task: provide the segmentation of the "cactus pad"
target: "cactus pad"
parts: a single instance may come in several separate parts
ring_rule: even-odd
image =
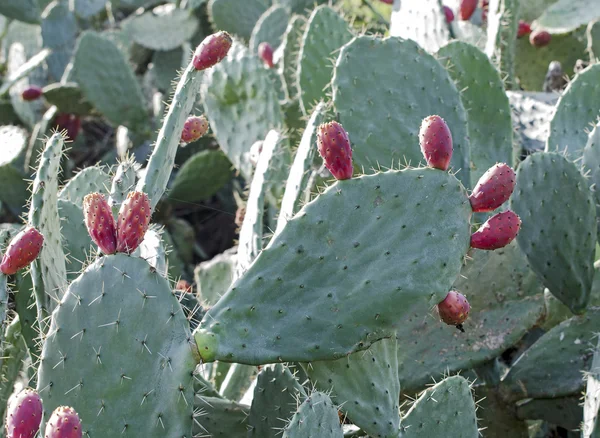
[[[282,38],[286,30],[290,17],[287,9],[281,5],[275,4],[264,13],[257,22],[252,32],[250,39],[249,46],[254,53],[257,53],[259,45],[264,42],[269,43],[274,50],[281,44]]]
[[[319,392],[314,392],[307,397],[302,403],[288,425],[284,428],[282,438],[299,438],[310,437],[331,438],[343,438],[343,432],[339,423],[338,412],[332,401],[326,394]]]
[[[586,0],[561,0],[551,5],[544,11],[542,15],[533,22],[533,27],[543,29],[551,33],[560,34],[566,33],[573,30],[594,20],[600,18],[600,3]]]
[[[236,438],[247,438],[248,407],[244,405],[231,401],[213,397],[196,396],[195,407],[196,412],[194,422],[194,436],[209,437],[215,438],[219,437]]]
[[[433,53],[446,44],[452,37],[450,29],[447,23],[441,2],[438,0],[404,0],[399,3],[399,7],[394,8],[391,18],[390,35],[396,37],[400,37],[413,40],[426,50]]]

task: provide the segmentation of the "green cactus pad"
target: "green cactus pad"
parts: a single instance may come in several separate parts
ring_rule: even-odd
[[[261,42],[268,42],[274,50],[278,48],[281,43],[282,39],[287,27],[290,16],[287,8],[277,4],[275,4],[264,12],[255,25],[250,38],[249,46],[254,53],[256,53]]]
[[[543,399],[533,399],[525,400],[517,404],[517,415],[524,420],[544,420],[568,430],[573,430],[579,428],[583,414],[583,407],[581,406],[579,393],[574,396]]]
[[[539,18],[536,19],[531,25],[536,29],[543,29],[554,34],[563,34],[573,30],[596,19],[600,18],[600,3],[586,0],[561,0],[548,7]]]
[[[67,113],[79,115],[89,115],[93,110],[92,105],[84,98],[81,90],[77,83],[68,82],[66,83],[53,83],[43,88],[44,97],[48,103],[54,105],[63,113]]]
[[[282,361],[309,361],[338,359],[352,352],[368,348],[370,343],[391,335],[397,324],[412,314],[426,314],[428,305],[441,301],[458,275],[461,263],[469,245],[470,204],[460,183],[448,173],[433,169],[412,169],[403,171],[391,171],[339,182],[331,186],[313,202],[305,206],[258,257],[247,272],[207,314],[195,336],[204,361],[220,360],[254,364]],[[373,264],[377,265],[377,275],[373,275]],[[303,236],[302,244],[297,241],[297,236]],[[419,211],[437,214],[418,214]],[[367,304],[365,296],[371,297]]]
[[[569,396],[576,394],[584,388],[585,382],[582,372],[590,369],[593,357],[593,347],[596,343],[594,336],[600,329],[600,308],[589,308],[585,315],[572,317],[550,330],[539,339],[527,350],[523,354],[511,368],[499,387],[507,399],[514,400],[529,398],[549,398]]]
[[[155,84],[161,91],[166,92],[171,90],[175,81],[177,80],[178,74],[182,67],[183,61],[187,64],[189,56],[181,47],[167,51],[157,51],[153,54],[152,61],[152,73]]]
[[[413,40],[426,50],[430,52],[434,52],[448,43],[452,36],[443,11],[441,2],[438,0],[403,0],[398,7],[393,10],[391,17],[390,35],[394,37],[400,37]]]
[[[0,190],[0,199],[9,210],[17,216],[22,212],[28,196],[28,183],[25,181],[24,174],[19,167],[20,158],[24,155],[27,147],[27,137],[28,133],[25,129],[15,126],[0,126],[0,144],[2,144],[2,153],[0,156],[0,186],[5,188],[10,187],[10,189]]]
[[[271,4],[270,0],[244,0],[242,3],[237,0],[210,0],[208,4],[208,12],[214,28],[218,30],[222,30],[236,35],[248,41],[256,23],[264,12],[268,9]]]
[[[154,226],[147,231],[141,244],[133,254],[135,256],[143,259],[155,270],[162,276],[166,278],[168,269],[167,264],[166,252],[161,239],[162,230],[161,230]]]
[[[33,57],[35,62],[27,61],[25,47],[19,42],[11,44],[8,56],[8,61],[6,65],[6,71],[9,78],[15,78],[8,91],[13,109],[18,116],[22,123],[28,127],[33,127],[37,121],[38,115],[42,110],[42,104],[41,100],[29,101],[22,100],[22,93],[31,85],[30,81],[31,77],[25,77],[39,66],[39,62],[42,62],[49,52],[45,49],[40,56]]]
[[[58,209],[61,221],[62,243],[66,258],[67,279],[71,281],[78,277],[86,263],[92,254],[93,244],[85,224],[81,203],[75,204],[66,200],[58,199]]]
[[[343,47],[336,64],[333,82],[334,103],[340,121],[348,133],[353,146],[353,161],[368,173],[382,165],[387,167],[407,162],[414,166],[424,160],[419,148],[418,134],[422,120],[429,115],[436,114],[444,118],[452,133],[454,150],[451,165],[455,172],[460,170],[457,176],[466,187],[470,185],[469,168],[469,143],[467,129],[467,116],[458,91],[447,72],[432,56],[427,54],[413,41],[396,38],[381,39],[362,35]]]
[[[4,1],[0,3],[0,15],[3,15],[8,18],[17,20],[28,23],[36,24],[40,22],[40,16],[41,12],[37,0],[21,0],[19,1]]]
[[[304,400],[307,396],[306,392],[287,367],[281,364],[276,364],[263,367],[258,376],[248,422],[249,426],[248,438],[279,438],[281,431],[296,411],[298,399]]]
[[[22,328],[18,317],[15,317],[2,334],[2,348],[0,348],[0,374],[2,378],[0,381],[0,417],[4,418],[8,400],[13,393],[15,384],[23,367],[23,363],[26,359],[27,353],[27,347],[21,333]]]
[[[91,31],[86,31],[79,38],[75,52],[73,69],[73,73],[86,99],[114,125],[123,125],[135,131],[143,132],[149,130],[146,111],[142,93],[129,64],[115,44],[105,37]]]
[[[487,24],[487,32],[486,53],[494,63],[500,71],[507,89],[518,89],[515,78],[515,61],[516,45],[520,7],[520,0],[499,0],[495,2],[493,0],[489,5]]]
[[[229,288],[233,280],[234,273],[237,262],[237,255],[229,252],[226,252],[198,265],[194,271],[194,280],[198,288],[198,293],[199,301],[207,306],[211,306],[217,303],[220,298]]]
[[[319,392],[314,392],[307,397],[301,404],[289,423],[283,431],[282,438],[301,438],[308,437],[331,438],[341,438],[344,436],[339,421],[337,408],[326,394]]]
[[[249,413],[249,409],[247,406],[231,401],[213,397],[196,396],[195,405],[195,413],[193,436],[217,438],[246,438],[248,433],[247,428],[247,421]]]
[[[306,23],[306,18],[299,16],[293,16],[290,20],[285,33],[282,38],[281,50],[284,52],[281,61],[282,65],[283,77],[286,85],[287,93],[290,99],[294,99],[298,96],[297,79],[296,73],[298,68],[298,54],[301,46],[304,30]]]
[[[195,397],[211,397],[222,398],[221,396],[211,383],[203,375],[204,372],[202,368],[204,366],[199,365],[196,370],[194,374],[194,389]]]
[[[73,0],[74,11],[76,15],[80,18],[84,19],[88,19],[98,14],[106,8],[106,2],[103,0]]]
[[[600,58],[600,20],[596,20],[589,23],[586,29],[587,45],[587,49],[590,56],[590,60],[594,60]]]
[[[52,316],[50,332],[43,347],[39,371],[38,390],[44,401],[45,421],[55,408],[62,405],[76,406],[83,425],[83,435],[98,436],[190,437],[192,429],[193,391],[193,373],[196,363],[190,344],[190,334],[181,308],[168,283],[142,259],[121,254],[99,258],[72,284]]]
[[[520,216],[522,223],[517,239],[520,247],[527,256],[533,271],[537,273],[546,287],[574,313],[580,313],[584,311],[590,295],[594,272],[593,267],[596,242],[596,210],[592,195],[588,188],[588,184],[575,165],[559,154],[539,152],[530,156],[519,165],[516,178],[516,187],[510,202],[511,209]],[[565,228],[565,224],[577,224],[577,227]]]
[[[59,199],[69,201],[77,205],[82,205],[84,197],[88,194],[95,192],[105,194],[109,194],[110,184],[110,177],[99,167],[92,166],[85,168],[73,177],[58,194]]]
[[[358,352],[334,361],[322,361],[312,362],[303,366],[311,381],[317,389],[326,392],[331,391],[331,398],[349,418],[356,425],[369,435],[374,437],[389,438],[397,438],[400,420],[398,401],[400,397],[400,381],[398,377],[398,370],[397,353],[398,347],[396,339],[385,339],[373,344],[369,350]]]
[[[232,176],[230,161],[224,153],[218,150],[205,150],[196,154],[186,161],[174,178],[171,188],[167,195],[168,199],[174,203],[183,202],[198,202],[210,198],[228,182]]]
[[[412,314],[404,322],[402,330],[398,330],[398,355],[400,380],[406,393],[416,392],[435,379],[466,368],[471,368],[492,359],[520,340],[536,323],[544,313],[543,287],[537,277],[530,269],[526,258],[516,243],[512,242],[507,247],[493,251],[471,250],[469,256],[454,287],[466,296],[471,306],[469,318],[463,323],[465,334],[441,322],[436,315]]]
[[[201,89],[207,116],[211,127],[220,146],[233,164],[248,181],[253,172],[251,163],[249,159],[251,146],[257,141],[264,139],[268,131],[283,126],[283,116],[277,97],[277,92],[268,73],[260,60],[240,43],[236,41],[230,49],[228,57],[206,73]]]
[[[27,149],[24,162],[25,169],[32,172],[35,171],[36,162],[45,147],[45,140],[55,132],[52,122],[53,122],[57,113],[57,109],[56,106],[51,106],[43,115],[39,121],[35,125],[32,130]]]
[[[48,58],[51,52],[47,49],[44,49],[25,62],[19,63],[13,67],[15,68],[9,67],[8,75],[4,78],[0,87],[0,96],[4,95],[12,86],[16,84],[28,75],[34,70],[41,66]]]
[[[576,76],[558,102],[556,107],[556,111],[550,125],[550,134],[546,146],[546,152],[553,152],[557,151],[566,153],[571,160],[575,160],[581,157],[588,139],[589,125],[595,124],[600,113],[597,103],[600,98],[600,64],[591,66]]]
[[[474,397],[477,402],[478,409],[477,412],[479,427],[485,431],[485,438],[530,438],[527,423],[516,416],[516,408],[514,403],[506,403],[501,397],[495,388],[482,385],[473,387],[475,393]]]
[[[589,371],[586,375],[587,379],[587,384],[585,396],[583,420],[583,438],[596,438],[600,433],[600,427],[598,417],[600,410],[600,337],[594,352],[594,357]]]
[[[471,146],[471,187],[474,187],[478,180],[487,170],[498,162],[506,163],[510,165],[512,161],[512,126],[510,104],[505,92],[501,77],[484,53],[472,45],[456,41],[441,48],[437,54],[443,64],[461,92],[461,98],[468,115],[468,133]]]
[[[50,76],[56,81],[60,81],[72,57],[78,31],[78,27],[76,19],[73,13],[65,2],[53,1],[46,9],[42,16],[43,20],[41,26],[44,47],[53,50],[47,59],[47,63]]]
[[[354,37],[348,23],[336,12],[328,6],[320,6],[314,10],[308,20],[302,40],[298,57],[297,74],[297,87],[299,91],[300,103],[304,114],[310,114],[312,107],[325,98],[325,88],[331,83],[334,63],[340,48]]]
[[[198,20],[187,10],[177,8],[172,4],[170,5],[160,6],[151,11],[146,12],[129,19],[123,24],[125,32],[138,44],[152,50],[166,51],[175,49],[192,38],[198,27]]]
[[[136,171],[139,166],[132,158],[125,158],[118,166],[113,178],[110,192],[109,203],[113,209],[113,213],[118,213],[121,203],[126,199],[129,192],[134,190],[136,182]]]
[[[464,438],[477,438],[479,434],[477,425],[476,408],[468,381],[459,376],[453,376],[444,380],[423,392],[410,409],[402,419],[401,429],[403,438],[411,438],[415,437],[422,438],[453,436]]]

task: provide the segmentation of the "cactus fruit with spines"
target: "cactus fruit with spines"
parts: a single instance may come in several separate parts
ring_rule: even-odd
[[[8,407],[6,421],[6,430],[7,438],[32,438],[37,434],[42,418],[43,407],[41,398],[33,389],[25,388],[13,398]]]
[[[82,438],[82,428],[81,421],[77,413],[73,408],[66,406],[57,407],[52,414],[46,425],[45,438]]]
[[[476,232],[472,234],[470,243],[471,247],[486,250],[494,250],[508,245],[517,236],[521,226],[521,219],[512,211],[508,210],[497,214],[488,219]]]
[[[102,252],[107,255],[115,253],[117,248],[117,230],[111,208],[103,195],[99,193],[93,193],[85,196],[83,203],[83,211],[86,227],[92,239]]]
[[[33,227],[28,227],[22,231],[11,241],[2,258],[0,265],[0,272],[5,275],[11,275],[28,266],[37,258],[42,248],[44,240],[44,236],[39,231]]]
[[[207,133],[208,129],[208,122],[204,116],[191,116],[186,119],[181,135],[181,140],[185,143],[190,143],[195,141],[199,139]]]

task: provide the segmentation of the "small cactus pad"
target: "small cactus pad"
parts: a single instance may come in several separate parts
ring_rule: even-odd
[[[44,240],[44,236],[36,229],[32,227],[28,227],[22,231],[12,240],[3,256],[0,266],[0,272],[5,275],[11,275],[28,266],[31,262],[37,258],[41,250]]]
[[[390,335],[397,323],[410,314],[427,313],[427,309],[442,300],[456,278],[468,246],[471,209],[464,190],[456,178],[443,171],[429,168],[385,172],[334,183],[314,201],[304,207],[271,242],[245,273],[207,314],[195,336],[201,355],[205,361],[219,360],[255,364],[283,361],[305,361],[337,359],[357,350],[368,348],[371,342]],[[304,237],[301,243],[296,240],[299,235]]]
[[[236,402],[215,397],[196,395],[194,407],[195,407],[193,437],[201,437],[246,438],[248,433],[248,418],[249,410],[247,406]]]
[[[73,408],[65,406],[61,406],[55,409],[47,423],[44,438],[82,438],[82,428],[81,421],[77,413]]]
[[[330,438],[343,438],[343,433],[338,414],[338,410],[331,400],[326,394],[319,392],[314,392],[307,397],[302,403],[288,425],[284,428],[282,438],[300,438],[309,437]]]
[[[403,0],[394,8],[391,18],[390,35],[396,37],[400,37],[412,40],[418,43],[420,47],[431,52],[435,52],[449,41],[451,34],[440,0]]]
[[[10,401],[7,411],[7,415],[5,423],[7,438],[33,438],[36,434],[39,428],[42,417],[43,406],[40,396],[34,391],[30,389],[24,389]]]
[[[144,192],[130,192],[125,200],[121,205],[117,221],[117,251],[131,253],[140,245],[149,226],[152,212],[148,197]]]

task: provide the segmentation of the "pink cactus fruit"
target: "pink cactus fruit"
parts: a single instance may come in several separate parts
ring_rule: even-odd
[[[22,91],[21,96],[22,100],[27,101],[33,101],[38,99],[42,96],[43,92],[41,87],[34,85],[30,85]]]
[[[0,264],[0,272],[6,275],[10,275],[14,274],[27,266],[38,257],[44,242],[44,236],[34,227],[28,226],[14,237],[7,248]]]
[[[47,423],[44,438],[82,438],[82,428],[81,421],[77,413],[73,408],[65,406],[61,406],[55,409]]]
[[[445,170],[449,167],[452,156],[453,148],[452,135],[445,121],[440,116],[432,115],[424,119],[421,125],[419,135],[420,147],[428,165],[434,168]]]
[[[521,225],[521,221],[518,215],[509,210],[504,212],[496,214],[485,222],[476,232],[472,234],[470,244],[471,248],[476,248],[484,250],[493,250],[504,247],[510,243],[517,235]]]
[[[261,42],[258,47],[258,55],[269,68],[273,68],[274,67],[273,58],[273,50],[270,44],[266,42]]]
[[[446,22],[449,23],[453,22],[455,17],[453,12],[451,8],[445,5],[444,4],[443,9],[445,16]]]
[[[98,193],[92,193],[84,196],[83,207],[85,224],[91,237],[94,242],[105,255],[116,253],[117,237],[116,227],[111,208],[103,195]]]
[[[196,70],[204,70],[215,65],[225,58],[232,45],[233,40],[227,32],[220,31],[216,33],[208,36],[199,45],[196,50],[192,61],[193,65]]]
[[[74,114],[60,113],[55,117],[55,123],[59,131],[66,131],[67,135],[71,141],[75,141],[80,131],[81,127],[81,121],[80,117]]]
[[[519,20],[518,27],[517,38],[520,38],[531,33],[532,31],[530,24],[522,20]]]
[[[552,38],[550,33],[546,31],[542,30],[536,30],[530,34],[529,39],[531,45],[538,48],[543,47],[549,44]]]
[[[510,198],[515,186],[515,173],[511,167],[504,163],[498,163],[487,170],[477,183],[469,198],[473,212],[489,212],[495,210]]]
[[[459,7],[459,18],[464,21],[469,20],[477,8],[478,0],[461,0]]]
[[[190,116],[185,122],[182,132],[181,136],[181,140],[186,143],[190,143],[195,141],[199,139],[207,133],[209,126],[208,122],[205,116]]]
[[[192,285],[187,281],[183,279],[181,279],[176,283],[175,290],[184,292],[188,293],[192,293]]]
[[[151,208],[148,196],[144,193],[140,192],[130,192],[125,200],[122,204],[118,215],[117,224],[117,252],[131,253],[138,247],[143,240],[150,223],[151,215]]]
[[[438,312],[441,320],[446,324],[456,326],[463,332],[462,323],[464,323],[468,317],[470,310],[470,305],[464,295],[456,291],[452,290],[447,295],[444,300],[437,305]]]
[[[393,4],[393,0],[380,0],[381,2],[387,4],[391,4],[389,5]]]
[[[39,430],[43,410],[42,401],[38,393],[32,389],[26,388],[14,397],[8,404],[5,425],[7,438],[33,438]]]
[[[351,179],[353,172],[352,155],[352,151],[347,133],[342,126],[342,125],[335,121],[331,121],[320,125],[317,130],[317,141],[319,153],[324,160],[326,167],[337,180]]]

